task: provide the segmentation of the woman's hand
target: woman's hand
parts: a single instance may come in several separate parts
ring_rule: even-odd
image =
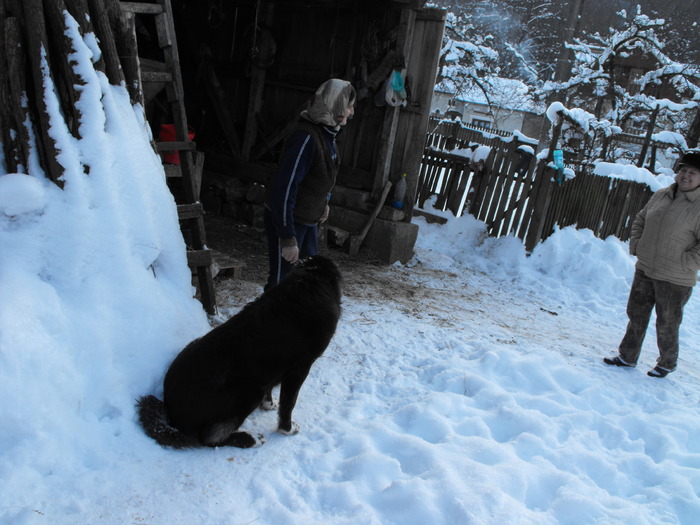
[[[328,205],[326,205],[324,212],[319,221],[321,223],[325,222],[328,218],[330,209]]]
[[[284,259],[291,264],[295,263],[299,257],[299,249],[297,245],[289,246],[282,247],[281,254]]]

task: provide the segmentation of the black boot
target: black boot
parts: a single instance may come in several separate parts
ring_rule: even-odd
[[[647,372],[647,376],[653,377],[662,378],[666,376],[671,372],[669,371],[664,369],[657,366]]]
[[[619,356],[616,356],[611,358],[607,357],[606,356],[603,360],[605,364],[610,365],[621,367],[633,367],[636,365],[629,364],[624,362]]]

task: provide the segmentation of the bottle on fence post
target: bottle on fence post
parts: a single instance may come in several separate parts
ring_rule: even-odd
[[[553,151],[553,160],[556,170],[556,181],[560,186],[564,179],[564,164],[563,151],[559,149]]]
[[[404,200],[406,192],[407,187],[406,178],[405,172],[399,179],[394,187],[393,198],[391,202],[391,206],[397,209],[402,209],[404,205]]]

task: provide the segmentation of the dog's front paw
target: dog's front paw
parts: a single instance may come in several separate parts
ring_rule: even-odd
[[[252,436],[255,442],[251,447],[254,448],[262,446],[265,442],[266,441],[263,434],[258,433],[257,436]]]
[[[295,422],[291,421],[289,425],[284,425],[280,424],[277,430],[280,434],[287,435],[294,435],[299,433],[300,429],[299,425]]]

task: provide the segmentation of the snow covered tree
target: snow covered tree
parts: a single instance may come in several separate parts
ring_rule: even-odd
[[[483,92],[490,104],[489,93],[491,86],[491,78],[498,76],[499,70],[498,63],[498,54],[492,47],[492,36],[481,36],[474,26],[460,15],[448,13],[446,17],[445,34],[441,53],[437,78],[437,84],[445,91],[458,96],[475,86]]]
[[[610,133],[628,132],[650,138],[654,132],[664,129],[680,133],[688,130],[689,120],[697,109],[700,101],[700,68],[694,65],[676,62],[664,53],[664,44],[656,32],[665,25],[664,19],[654,19],[644,15],[639,7],[630,17],[624,10],[619,13],[625,22],[620,30],[612,30],[606,35],[595,34],[583,39],[577,39],[567,45],[574,53],[574,63],[571,78],[562,82],[546,82],[538,93],[544,97],[552,93],[562,93],[569,107],[577,106],[592,112],[596,118],[611,124],[603,127]],[[644,146],[639,160],[643,160],[645,151]]]
[[[480,47],[484,45],[497,54],[493,59],[500,75],[506,78],[520,79],[532,86],[539,85],[539,79],[547,76],[553,66],[551,51],[557,47],[555,43],[559,38],[556,32],[559,13],[555,0],[437,0],[435,3],[445,8],[452,14],[453,22],[448,22],[446,29],[446,38],[458,42],[468,42]]]

